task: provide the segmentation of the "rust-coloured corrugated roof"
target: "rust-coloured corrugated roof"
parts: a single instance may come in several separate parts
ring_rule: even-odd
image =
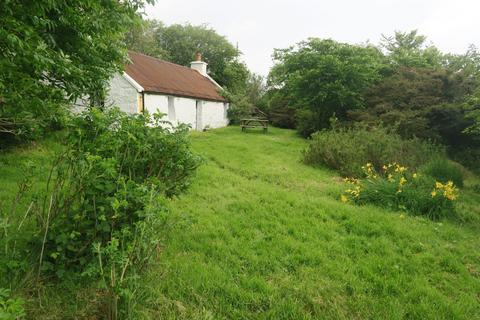
[[[219,101],[227,101],[219,93],[219,88],[210,80],[202,75],[197,71],[186,67],[165,61],[132,51],[129,51],[129,56],[132,63],[126,65],[125,72],[139,84],[143,87],[146,92],[154,92],[201,99]]]

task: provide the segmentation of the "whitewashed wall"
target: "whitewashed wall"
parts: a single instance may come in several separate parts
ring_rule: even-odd
[[[157,112],[163,113],[164,114],[168,114],[168,96],[164,95],[156,94],[145,93],[144,96],[144,106],[146,111],[151,115]]]
[[[176,124],[182,123],[190,125],[193,130],[197,129],[196,128],[196,101],[195,99],[180,97],[174,97],[174,106],[175,110]]]
[[[228,120],[226,117],[226,105],[222,102],[204,101],[191,98],[169,96],[161,94],[149,93],[144,93],[144,104],[145,110],[152,114],[158,112],[165,114],[164,119],[169,121],[175,126],[181,123],[189,124],[193,130],[202,130],[207,127],[212,128],[218,128],[228,125]],[[116,74],[111,80],[107,95],[106,104],[109,105],[118,106],[123,112],[134,113],[138,112],[139,102],[139,94],[136,89],[120,74]],[[197,101],[202,101],[198,110],[199,114],[197,116]],[[170,108],[169,105],[169,98],[170,100]],[[199,120],[197,125],[197,119]]]
[[[110,81],[106,99],[105,103],[108,107],[110,105],[119,107],[123,111],[129,113],[136,113],[138,104],[138,92],[122,75],[117,73]]]
[[[226,111],[227,105],[222,102],[204,101],[202,109],[202,120],[203,128],[207,127],[212,128],[217,128],[224,127],[228,125],[228,119],[226,116]]]

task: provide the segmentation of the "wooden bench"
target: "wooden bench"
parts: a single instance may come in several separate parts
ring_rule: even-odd
[[[247,119],[241,119],[240,121],[240,125],[242,132],[246,132],[247,127],[248,128],[255,128],[259,127],[263,129],[263,133],[267,133],[268,129],[268,120],[264,119],[256,118],[249,118]]]

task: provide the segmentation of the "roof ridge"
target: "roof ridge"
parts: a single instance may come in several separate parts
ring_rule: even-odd
[[[206,78],[208,78],[204,76],[197,71],[189,67],[185,66],[175,63],[165,60],[147,55],[143,53],[138,52],[131,50],[127,50],[132,53],[141,55],[147,58],[158,61],[159,62],[173,65],[177,67],[181,67],[191,71],[193,71],[197,73]]]

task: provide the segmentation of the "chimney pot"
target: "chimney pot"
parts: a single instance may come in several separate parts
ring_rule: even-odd
[[[191,64],[191,68],[197,71],[204,76],[208,76],[207,73],[207,66],[208,64],[206,62],[202,61],[202,54],[199,52],[198,51],[195,55],[195,61],[192,61]]]

